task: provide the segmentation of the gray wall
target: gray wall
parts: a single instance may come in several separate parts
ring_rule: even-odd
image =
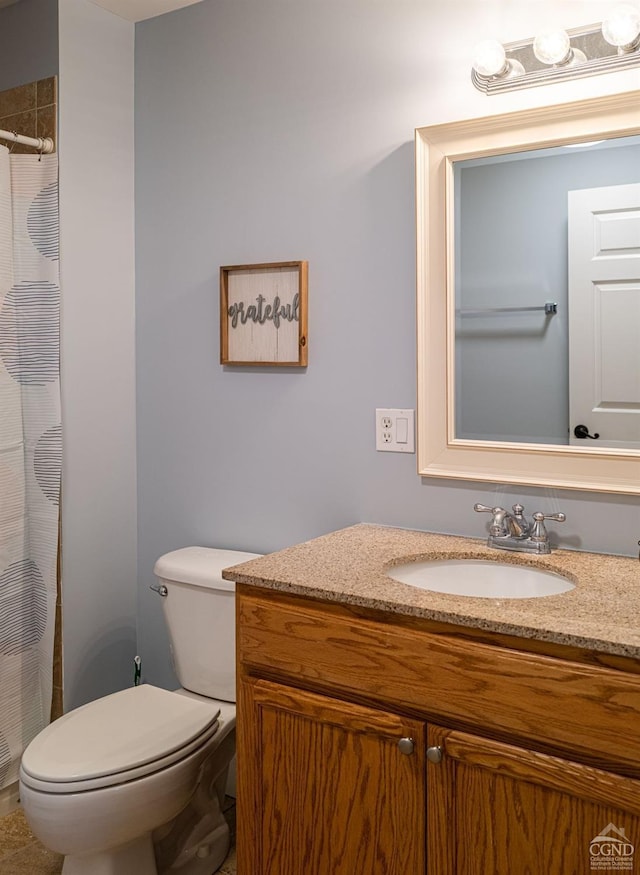
[[[627,145],[601,146],[597,151],[550,150],[551,154],[536,152],[529,158],[485,162],[464,162],[456,167],[456,187],[462,219],[457,240],[457,308],[469,309],[542,306],[546,300],[558,303],[558,314],[548,318],[543,313],[476,315],[457,318],[456,437],[568,444],[569,424],[567,209],[569,191],[637,182],[640,177],[640,144]]]
[[[87,0],[60,0],[60,139],[60,209],[62,305],[61,316],[61,376],[63,443],[62,561],[64,702],[66,710],[132,684],[136,637],[137,514],[136,510],[134,181],[133,138],[134,112],[134,25]]]
[[[58,74],[58,0],[22,0],[17,4],[0,9],[0,90],[4,90]]]
[[[522,498],[528,511],[564,509],[569,520],[557,529],[566,547],[632,554],[640,533],[640,515],[637,498],[419,479],[414,456],[375,452],[374,408],[415,406],[415,256],[413,131],[416,126],[579,97],[603,86],[558,86],[500,98],[486,98],[469,85],[469,58],[473,44],[485,33],[515,39],[539,28],[542,3],[519,4],[516,16],[501,3],[285,2],[278,0],[207,0],[136,26],[136,242],[139,577],[139,647],[147,680],[172,684],[159,599],[148,591],[155,559],[163,552],[193,543],[268,552],[359,521],[482,536],[487,518],[473,514],[473,502],[499,503]],[[309,366],[307,371],[222,368],[218,362],[218,266],[292,259],[309,259]],[[591,21],[599,12],[579,3],[573,22],[565,4],[567,26]],[[616,73],[603,87],[616,89]]]

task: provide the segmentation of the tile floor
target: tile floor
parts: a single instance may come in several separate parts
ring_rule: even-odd
[[[32,834],[21,810],[17,810],[0,819],[0,875],[59,875],[62,870],[63,857],[44,848]],[[229,855],[217,875],[236,875],[236,860],[235,849],[233,845]],[[235,833],[235,800],[228,797],[228,803],[225,812],[231,828],[232,838]]]

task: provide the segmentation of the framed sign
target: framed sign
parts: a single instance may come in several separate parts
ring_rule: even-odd
[[[305,260],[265,264],[220,267],[220,362],[225,365],[249,365],[303,367],[307,366],[307,300],[308,264]]]

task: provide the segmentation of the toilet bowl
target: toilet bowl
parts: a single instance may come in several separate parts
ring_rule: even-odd
[[[33,833],[47,847],[65,856],[62,875],[212,875],[222,863],[229,849],[229,829],[222,811],[229,766],[235,751],[234,628],[234,584],[221,579],[221,569],[258,555],[205,548],[186,548],[159,559],[156,568],[178,679],[192,681],[199,689],[169,691],[147,684],[114,693],[69,712],[42,731],[25,750],[20,769],[20,799]],[[221,691],[226,698],[216,698],[214,692]]]

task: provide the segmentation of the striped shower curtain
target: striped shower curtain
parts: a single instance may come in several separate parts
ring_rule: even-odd
[[[56,155],[10,155],[6,147],[0,145],[0,790],[16,781],[21,753],[32,738],[48,723],[51,705],[61,458],[61,425],[59,379],[59,319],[58,176]]]

